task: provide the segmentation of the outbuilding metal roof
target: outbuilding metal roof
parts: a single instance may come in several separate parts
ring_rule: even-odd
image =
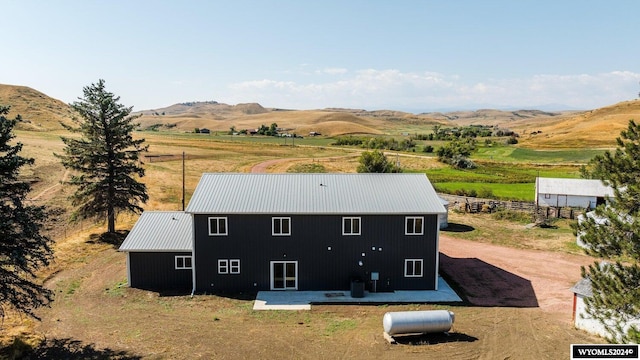
[[[171,211],[144,211],[120,247],[119,251],[142,252],[150,251],[157,252],[192,252],[192,225],[193,221],[191,215],[185,212]]]
[[[432,185],[424,174],[290,174],[204,173],[187,207],[185,212],[200,214],[390,214],[441,214],[446,212]]]
[[[591,297],[593,293],[592,292],[591,280],[588,278],[583,278],[575,284],[571,289],[571,291],[577,294],[587,297]]]
[[[587,179],[576,179],[554,178],[545,178],[539,177],[537,180],[537,184],[538,194],[549,194],[572,195],[584,196],[605,197],[612,197],[614,196],[612,188],[603,184],[601,180]]]

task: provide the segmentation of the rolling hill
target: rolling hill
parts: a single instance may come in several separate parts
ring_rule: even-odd
[[[274,108],[265,108],[257,103],[230,105],[214,101],[178,103],[164,108],[146,110],[135,113],[141,116],[138,120],[142,129],[155,129],[165,131],[193,132],[195,128],[207,128],[213,131],[226,132],[232,127],[238,130],[256,128],[274,123],[288,132],[303,135],[313,131],[328,136],[351,134],[381,134],[424,133],[431,132],[433,125],[454,126],[477,124],[498,126],[511,129],[521,134],[520,146],[535,148],[606,148],[615,146],[615,140],[631,118],[640,121],[640,100],[632,100],[589,111],[575,111],[547,112],[536,110],[505,111],[488,109],[442,113],[427,113],[415,114],[391,110],[374,110],[331,108],[312,110],[293,110]],[[0,105],[11,105],[10,118],[20,114],[24,121],[18,124],[18,129],[42,131],[62,129],[60,122],[69,123],[73,112],[68,105],[29,87],[0,84]]]
[[[611,148],[616,146],[615,139],[619,136],[621,131],[626,129],[630,120],[640,121],[640,100],[630,100],[594,110],[560,116],[556,118],[532,122],[520,121],[514,124],[513,129],[523,135],[521,143],[525,147],[540,148]]]
[[[18,123],[16,127],[23,130],[37,130],[42,131],[62,129],[60,122],[71,124],[72,111],[69,105],[59,100],[50,97],[34,89],[25,86],[5,85],[0,83],[0,105],[7,105],[11,106],[9,117],[14,118],[18,114],[22,117],[22,121]]]

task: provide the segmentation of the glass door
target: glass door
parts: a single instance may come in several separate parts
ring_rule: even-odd
[[[271,261],[271,290],[297,290],[297,261]]]

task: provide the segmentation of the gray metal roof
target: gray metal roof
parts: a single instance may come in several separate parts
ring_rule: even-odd
[[[573,195],[603,197],[607,196],[612,198],[614,196],[612,188],[603,184],[601,180],[585,179],[547,178],[539,177],[537,181],[538,194],[550,194]]]
[[[438,214],[447,212],[425,174],[266,174],[236,173],[204,173],[187,207],[185,212],[205,214],[237,214],[241,213],[260,214]]]
[[[144,211],[120,247],[119,251],[142,252],[150,251],[159,252],[192,252],[192,216],[188,213],[177,211]]]
[[[571,289],[571,291],[577,294],[587,297],[591,297],[592,295],[592,289],[591,282],[589,278],[583,278],[575,284]]]

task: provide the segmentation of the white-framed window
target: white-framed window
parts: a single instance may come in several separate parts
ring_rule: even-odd
[[[423,235],[424,231],[423,227],[424,219],[423,217],[406,217],[405,220],[405,235]]]
[[[544,198],[547,199],[551,199],[551,194],[547,194],[549,193],[545,194],[544,193]]]
[[[192,269],[192,257],[190,256],[175,256],[175,268],[176,270],[181,269]]]
[[[272,236],[291,236],[291,217],[272,217]]]
[[[422,277],[423,275],[423,259],[405,259],[405,277]]]
[[[360,228],[361,218],[359,217],[343,217],[342,224],[343,222],[342,230],[342,234],[345,235],[361,235],[361,226]]]
[[[240,274],[240,260],[238,259],[218,259],[218,273],[221,274]]]
[[[231,259],[229,260],[230,268],[230,274],[240,274],[240,260],[238,259]]]
[[[209,236],[223,236],[228,235],[227,217],[208,217],[209,229]]]
[[[221,274],[228,274],[229,272],[229,260],[225,259],[219,259],[218,262],[218,273]]]

